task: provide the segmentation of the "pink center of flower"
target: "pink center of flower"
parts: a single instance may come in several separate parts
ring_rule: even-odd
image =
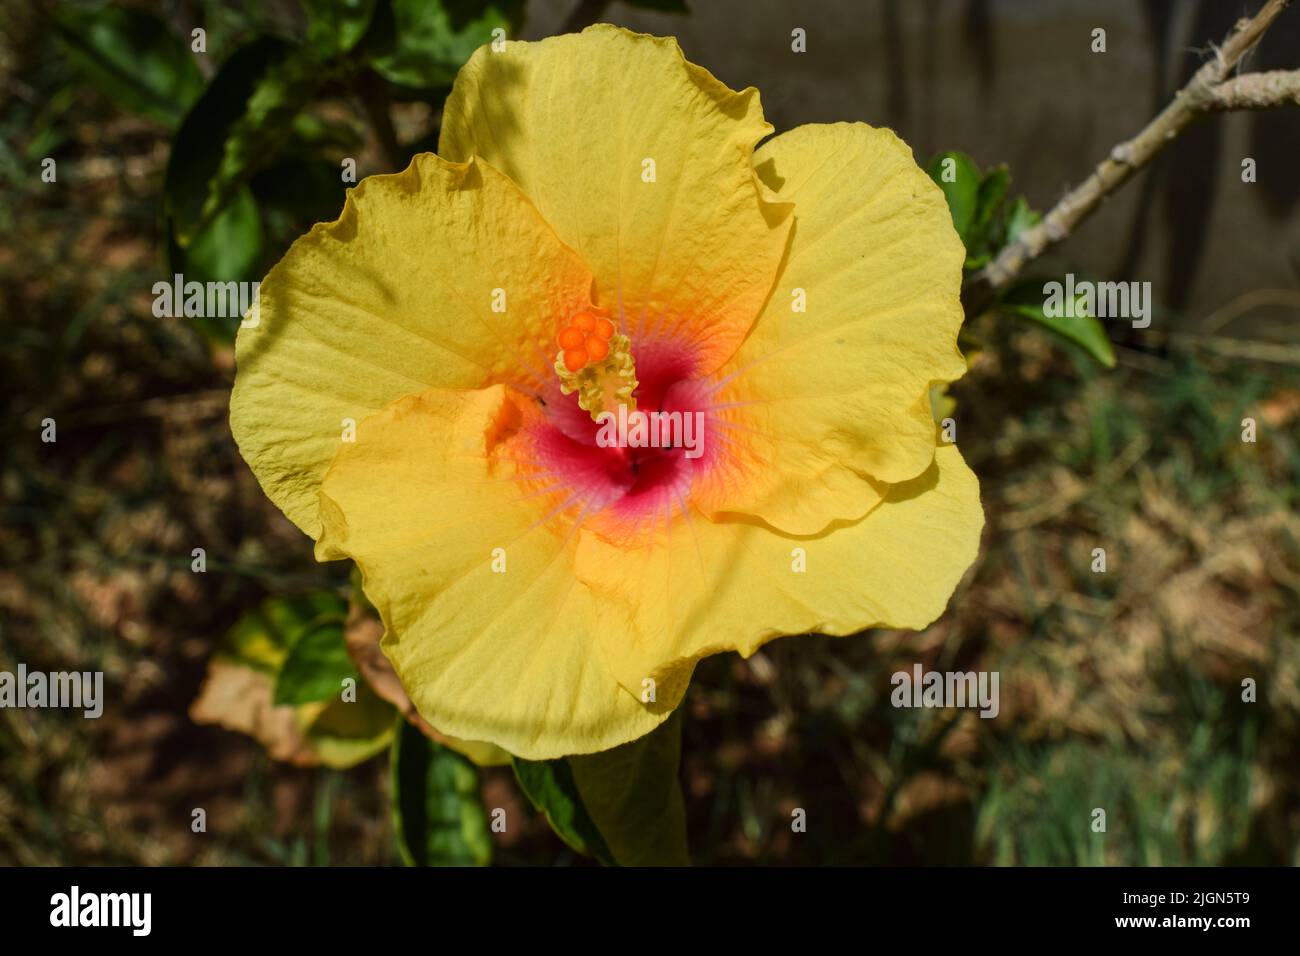
[[[712,387],[695,376],[696,360],[692,349],[686,344],[666,338],[647,338],[632,346],[637,384],[630,406],[624,408],[624,418],[635,422],[638,415],[657,426],[638,434],[633,427],[618,433],[618,408],[605,408],[609,421],[597,422],[589,410],[580,406],[578,394],[563,394],[557,380],[543,396],[545,423],[532,431],[531,442],[538,485],[553,490],[557,498],[556,513],[572,511],[580,524],[596,517],[599,532],[619,536],[637,533],[684,513],[694,477],[715,462],[717,444],[710,432],[714,423]],[[571,323],[561,332],[572,341],[561,343],[562,352],[556,361],[574,373],[581,367],[569,353],[578,347]],[[604,329],[581,329],[586,334],[599,334]]]

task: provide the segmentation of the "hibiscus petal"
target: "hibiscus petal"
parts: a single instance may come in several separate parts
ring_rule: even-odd
[[[719,428],[734,459],[734,468],[702,482],[695,500],[708,513],[737,512],[758,516],[782,530],[798,534],[816,533],[832,521],[858,518],[879,501],[881,485],[908,480],[928,468],[937,439],[928,396],[931,383],[953,381],[966,371],[955,341],[963,316],[959,298],[964,251],[942,194],[914,161],[909,147],[888,130],[857,124],[801,126],[766,143],[754,157],[760,175],[795,207],[795,224],[789,250],[773,294],[748,339],[719,375],[714,401],[726,423]],[[806,298],[806,311],[794,311],[800,289]]]
[[[534,430],[548,428],[535,401],[501,385],[475,391],[434,389],[398,400],[360,424],[356,442],[341,450],[324,478],[321,494],[324,531],[316,552],[322,560],[350,556],[362,570],[365,590],[387,626],[382,645],[421,716],[446,735],[493,743],[520,757],[539,759],[606,749],[639,737],[663,721],[680,700],[690,676],[689,666],[657,689],[655,704],[643,705],[640,688],[625,691],[616,681],[595,638],[593,596],[572,572],[577,538],[563,507],[567,488],[548,494],[543,462],[535,462]]]
[[[880,505],[856,522],[838,524],[819,536],[801,537],[780,534],[753,519],[712,521],[696,513],[689,523],[666,524],[658,540],[636,549],[621,548],[584,529],[576,555],[578,574],[597,593],[598,630],[612,666],[625,688],[640,688],[644,679],[672,673],[703,656],[734,649],[747,656],[773,637],[811,632],[844,635],[879,626],[921,629],[941,615],[956,585],[977,554],[983,519],[977,480],[953,445],[937,449],[930,468],[913,480],[891,486]]]
[[[317,489],[326,467],[342,445],[343,419],[362,420],[394,399],[432,386],[476,388],[497,381],[540,392],[552,379],[555,316],[573,313],[589,304],[592,277],[579,258],[559,240],[515,184],[484,162],[453,164],[424,153],[401,174],[369,177],[350,192],[339,220],[317,226],[296,242],[262,282],[257,325],[240,328],[236,346],[238,373],[231,403],[231,427],[241,451],[269,497],[312,538],[319,534]]]
[[[789,234],[790,211],[756,181],[751,159],[754,144],[773,130],[764,118],[756,89],[735,93],[702,68],[686,62],[675,40],[636,34],[608,25],[596,25],[582,32],[530,43],[509,41],[500,53],[483,46],[460,71],[445,110],[438,153],[453,160],[479,154],[519,183],[565,242],[577,250],[595,273],[601,305],[625,311],[624,328],[638,350],[658,340],[689,343],[696,375],[711,372],[732,354],[751,325],[771,287]],[[646,182],[647,161],[654,162],[654,182]]]

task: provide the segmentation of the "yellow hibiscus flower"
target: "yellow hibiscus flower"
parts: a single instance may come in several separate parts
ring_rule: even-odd
[[[383,647],[420,714],[439,731],[536,759],[603,750],[647,734],[677,707],[699,658],[729,649],[748,655],[772,637],[810,632],[844,635],[874,626],[922,628],[938,617],[976,552],[983,519],[976,480],[954,446],[939,442],[930,407],[930,386],[959,378],[966,366],[956,346],[963,251],[943,198],[893,132],[861,124],[807,125],[773,138],[754,88],[737,93],[684,58],[676,42],[601,25],[578,34],[480,49],[460,72],[445,110],[438,155],[418,155],[402,174],[369,177],[350,192],[341,216],[298,239],[261,285],[260,322],[240,330],[231,420],[238,445],[268,495],[316,544],[319,560],[355,559],[386,628]],[[600,441],[604,415],[630,394],[627,409],[699,422],[697,448]]]

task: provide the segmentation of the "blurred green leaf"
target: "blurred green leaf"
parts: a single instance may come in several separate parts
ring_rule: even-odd
[[[209,282],[256,281],[264,244],[262,219],[258,205],[251,191],[246,187],[239,191],[231,202],[194,237],[187,248],[181,247],[168,223],[168,262],[170,272],[182,274],[186,281]],[[187,319],[196,323],[208,337],[216,341],[232,341],[241,319],[237,316],[218,315],[210,302],[203,316]]]
[[[405,863],[412,866],[484,866],[491,861],[491,843],[487,817],[478,792],[478,771],[468,759],[432,741],[400,716],[391,754],[392,817],[400,855]]]
[[[250,190],[242,188],[228,205],[197,234],[186,251],[187,265],[187,277],[203,281],[225,281],[242,279],[251,275],[261,251],[260,219],[257,204]]]
[[[513,764],[517,780],[525,794],[537,809],[544,814],[555,833],[576,852],[593,857],[605,864],[612,865],[614,861],[598,830],[583,805],[567,760],[563,758],[545,761],[527,761],[515,757]]]
[[[966,268],[979,268],[995,254],[1001,245],[1000,213],[1010,182],[1010,175],[1005,165],[1001,165],[986,172],[978,187],[975,212],[970,228]]]
[[[1035,225],[1041,221],[1041,215],[1030,207],[1024,197],[1017,197],[1007,214],[1004,241],[1008,244],[1015,241],[1023,231]]]
[[[340,768],[351,767],[388,747],[393,738],[396,710],[373,691],[351,668],[339,623],[347,611],[347,601],[334,591],[318,591],[298,598],[271,597],[243,617],[230,630],[210,662],[205,689],[195,704],[200,722],[215,723],[254,736],[276,757]],[[356,679],[356,697],[343,698],[343,677]],[[285,722],[279,714],[291,707],[292,721]]]
[[[314,622],[328,617],[346,615],[347,603],[333,591],[317,591],[297,598],[272,597],[265,600],[259,607],[240,618],[227,634],[219,649],[220,653],[240,663],[273,673],[278,672],[296,639]]]
[[[360,677],[353,665],[344,640],[342,615],[330,619],[314,621],[294,639],[289,652],[280,669],[275,688],[273,700],[274,704],[301,704],[338,697],[343,687],[343,679],[350,678],[360,684]]]
[[[685,0],[626,0],[629,6],[669,13],[690,13]]]
[[[111,6],[91,8],[63,4],[54,13],[54,32],[71,62],[84,72],[93,85],[127,107],[171,125],[178,123],[202,91],[203,80],[184,40],[171,32],[161,19],[134,9]]]
[[[10,153],[10,146],[18,150],[18,137],[11,135],[20,129],[30,136],[20,152],[30,162],[37,165],[43,158],[53,155],[61,145],[74,137],[71,129],[64,123],[65,116],[77,102],[80,93],[76,85],[69,84],[51,95],[27,116],[9,115],[0,126],[0,147],[16,164],[18,153]]]
[[[969,239],[979,206],[979,196],[982,177],[979,168],[968,155],[957,151],[947,151],[933,158],[927,169],[930,176],[943,192],[947,201],[955,229],[969,251],[971,245]]]
[[[272,628],[289,644],[312,623],[323,618],[344,616],[347,611],[347,601],[333,590],[321,590],[293,598],[270,598],[264,604],[261,612]]]
[[[223,64],[205,91],[186,116],[174,138],[164,183],[164,213],[174,228],[177,243],[183,247],[190,245],[206,218],[214,218],[217,211],[208,207],[210,184],[225,162],[227,140],[248,109],[250,100],[269,71],[284,61],[294,50],[293,45],[277,38],[262,36],[240,47]]]
[[[289,215],[293,221],[290,238],[294,238],[316,222],[332,220],[340,213],[345,199],[347,184],[342,182],[339,167],[327,160],[296,156],[284,158],[256,174],[251,181],[251,188],[264,211],[272,207]]]
[[[999,165],[985,173],[979,185],[977,195],[977,207],[974,225],[977,230],[982,231],[987,229],[992,223],[1005,198],[1010,182],[1009,171],[1005,165]]]
[[[369,685],[358,679],[356,700],[349,701],[338,698],[298,706],[298,720],[304,736],[322,764],[340,769],[352,766],[379,753],[391,745],[395,734],[395,719],[401,719],[392,705],[378,697]]]
[[[1079,314],[1079,302],[1075,305],[1076,316],[1053,316],[1044,311],[1045,294],[1043,280],[1027,280],[1013,286],[998,303],[1003,312],[1035,323],[1083,349],[1088,355],[1107,368],[1113,368],[1116,363],[1114,351],[1102,323],[1093,315]]]
[[[654,731],[630,743],[599,753],[567,758],[579,797],[617,864],[629,866],[664,865],[684,866],[689,864],[683,799],[678,779],[681,737],[681,716],[678,710]]]
[[[257,171],[271,164],[287,144],[286,130],[323,81],[322,65],[302,56],[289,56],[266,71],[248,100],[246,111],[229,128],[219,165],[209,181],[208,192],[200,213],[200,225],[220,212],[233,195],[240,190]]]
[[[361,39],[369,28],[377,0],[303,0],[309,17],[307,37],[308,46],[325,55],[341,54],[350,51]]]
[[[368,42],[372,66],[384,78],[397,85],[420,89],[428,89],[450,85],[458,70],[477,48],[491,41],[493,29],[505,28],[508,40],[522,15],[524,0],[494,0],[486,3],[467,0],[380,0],[375,15],[375,24]]]
[[[1008,207],[1006,201],[1011,181],[1010,173],[1004,163],[982,173],[970,157],[955,150],[936,155],[927,168],[927,172],[945,194],[953,220],[954,226],[966,249],[965,271],[976,270],[986,265],[1025,229],[1039,221],[1040,216],[1030,208],[1022,196]]]
[[[288,155],[299,156],[305,151],[318,155],[339,156],[355,155],[365,145],[365,138],[361,128],[344,122],[329,121],[309,112],[302,112],[294,117],[292,128],[293,140],[285,150]],[[334,161],[334,170],[338,171],[339,165]]]

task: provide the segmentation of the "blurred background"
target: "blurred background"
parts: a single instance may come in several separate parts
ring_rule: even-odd
[[[115,4],[13,0],[0,11],[0,442],[0,670],[103,670],[108,705],[98,721],[68,711],[0,709],[0,864],[378,864],[407,859],[389,809],[400,780],[388,758],[395,716],[381,689],[351,723],[281,676],[298,637],[325,628],[340,647],[363,624],[345,565],[316,565],[309,542],[265,498],[235,449],[227,423],[234,321],[154,317],[152,284],[170,277],[255,281],[312,222],[334,219],[342,205],[341,160],[355,158],[358,176],[394,170],[436,143],[442,103],[459,64],[499,26],[526,40],[604,20],[679,39],[687,55],[733,87],[757,86],[777,132],[808,122],[859,120],[896,129],[924,164],[941,151],[963,150],[981,170],[1006,165],[1011,192],[1043,211],[1158,111],[1252,2],[1086,0],[702,0],[475,2],[468,0],[185,0]],[[777,640],[746,662],[731,654],[703,662],[684,706],[682,780],[697,864],[1300,864],[1300,175],[1300,109],[1212,117],[1191,129],[1030,273],[1151,282],[1157,309],[1149,330],[1108,322],[1115,367],[1008,309],[972,318],[963,340],[972,371],[950,391],[961,449],[980,477],[988,521],[980,556],[942,619],[927,631]],[[451,820],[505,807],[509,830],[444,848],[451,862],[586,866],[531,809],[508,766],[480,770],[433,755]],[[929,669],[999,671],[1001,714],[891,708],[889,675],[919,662]],[[1300,68],[1300,10],[1287,11],[1245,68]],[[793,809],[807,810],[807,833],[790,832]],[[1107,809],[1107,833],[1091,832],[1094,807]],[[807,31],[807,53],[791,52],[792,29]],[[44,419],[57,421],[57,443],[40,441]],[[1257,442],[1242,442],[1242,419],[1257,421]],[[332,677],[362,663],[337,653]],[[1107,549],[1107,573],[1091,570],[1096,547]],[[1097,27],[1107,30],[1106,53],[1089,49]],[[205,549],[206,573],[192,572],[193,548]],[[1257,181],[1242,182],[1243,159],[1256,160]],[[1245,678],[1258,682],[1258,700],[1242,701]]]

